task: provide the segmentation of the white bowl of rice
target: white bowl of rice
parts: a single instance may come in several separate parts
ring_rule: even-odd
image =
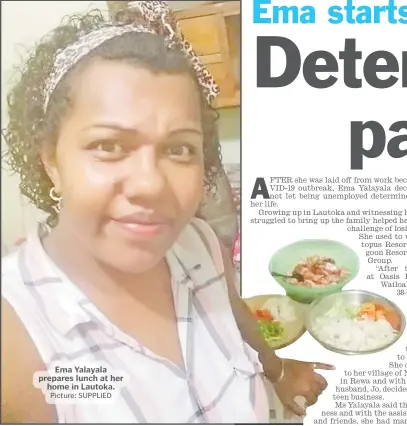
[[[386,349],[393,345],[404,333],[406,324],[405,316],[398,306],[389,300],[374,293],[358,290],[350,290],[326,296],[318,300],[311,305],[306,318],[306,327],[312,337],[328,350],[345,355],[356,355],[376,353]]]

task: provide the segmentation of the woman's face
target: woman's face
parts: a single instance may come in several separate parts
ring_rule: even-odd
[[[47,168],[57,191],[62,196],[63,204],[59,224],[60,229],[75,236],[76,241],[98,260],[121,271],[137,273],[146,271],[159,262],[176,239],[179,233],[195,213],[201,200],[204,175],[203,138],[199,93],[192,78],[186,74],[155,73],[124,62],[95,60],[77,78],[74,85],[72,110],[63,121],[57,143],[54,161],[48,163]]]

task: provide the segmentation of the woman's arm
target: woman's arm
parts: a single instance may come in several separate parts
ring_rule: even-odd
[[[270,366],[269,371],[264,371],[270,381],[274,382],[278,381],[282,374],[283,366],[282,360],[278,357],[272,349],[267,345],[260,332],[256,321],[253,316],[249,308],[239,295],[235,283],[235,274],[232,262],[225,248],[221,245],[226,278],[228,285],[229,296],[234,316],[243,339],[249,345],[258,352],[260,361],[263,366]]]
[[[33,386],[33,372],[47,370],[27,332],[10,305],[2,298],[1,311],[2,318],[1,329],[1,406],[1,423],[57,423],[57,417],[54,407],[46,403],[43,392]]]
[[[305,397],[307,402],[307,406],[314,405],[319,396],[327,386],[326,380],[320,375],[314,372],[317,369],[330,370],[335,369],[332,365],[320,363],[312,363],[286,359],[282,360],[275,353],[265,342],[258,328],[257,323],[250,310],[238,293],[235,284],[235,274],[233,264],[227,252],[220,243],[222,252],[226,278],[228,285],[228,290],[233,313],[242,336],[243,340],[258,352],[260,361],[262,363],[264,372],[267,378],[272,382],[281,402],[295,414],[301,416],[305,415],[305,409],[299,406],[294,399],[299,396]]]

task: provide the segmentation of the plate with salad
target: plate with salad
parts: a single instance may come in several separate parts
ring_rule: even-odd
[[[293,343],[301,337],[305,331],[305,316],[302,306],[288,297],[281,295],[260,295],[244,299],[257,323],[260,331],[267,344],[275,349],[280,349]]]
[[[335,352],[348,355],[366,354],[378,352],[392,346],[403,334],[405,327],[405,318],[399,307],[392,302],[383,297],[373,293],[359,290],[351,290],[331,295],[321,299],[312,306],[307,319],[307,328],[311,335],[324,347]]]

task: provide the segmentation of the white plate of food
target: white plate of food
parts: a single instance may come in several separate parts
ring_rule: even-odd
[[[260,331],[269,346],[275,349],[280,349],[293,343],[301,337],[305,331],[305,315],[304,308],[298,303],[286,296],[280,295],[260,295],[243,299],[258,322]]]
[[[306,326],[310,334],[325,348],[334,352],[349,355],[368,354],[381,351],[391,346],[400,338],[404,331],[406,322],[403,312],[394,303],[379,295],[370,292],[357,290],[351,290],[329,295],[315,302],[307,314]]]

